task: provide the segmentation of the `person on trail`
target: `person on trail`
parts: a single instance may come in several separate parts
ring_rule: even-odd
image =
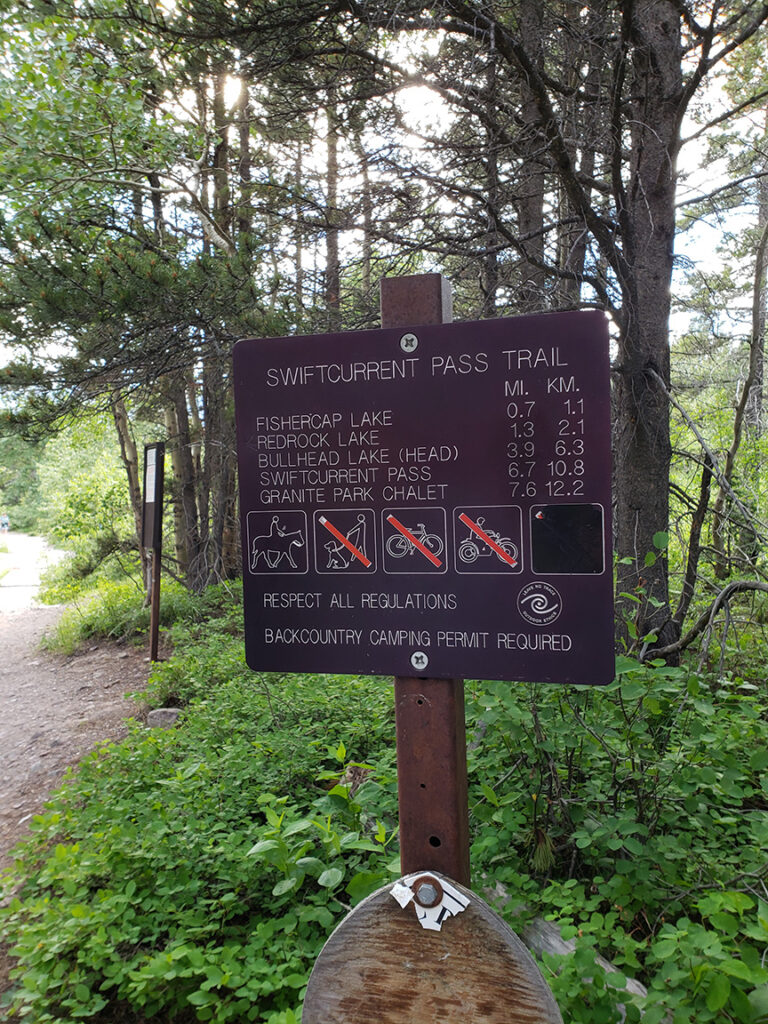
[[[0,514],[0,532],[4,533],[8,532],[10,527],[10,523],[8,514],[4,512],[5,513]]]

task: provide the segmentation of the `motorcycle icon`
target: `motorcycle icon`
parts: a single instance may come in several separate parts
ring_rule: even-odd
[[[442,539],[438,535],[428,533],[424,524],[420,523],[416,528],[407,528],[410,534],[433,555],[437,558],[441,555],[444,547]],[[386,550],[389,555],[395,558],[400,558],[414,553],[417,549],[415,544],[406,536],[398,532],[389,537],[386,543]]]
[[[479,542],[476,534],[471,529],[469,535],[460,542],[458,550],[458,557],[464,564],[472,564],[480,557],[495,555],[500,561],[505,562],[500,553],[484,543]],[[485,517],[478,517],[476,521],[478,527],[507,555],[517,563],[519,556],[518,548],[510,538],[501,536],[498,532],[485,528]]]

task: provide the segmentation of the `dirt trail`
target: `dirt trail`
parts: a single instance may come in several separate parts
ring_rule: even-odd
[[[11,532],[0,536],[0,549],[5,545],[9,552],[0,554],[0,871],[11,864],[10,849],[26,834],[29,820],[41,810],[50,791],[57,786],[66,768],[78,761],[101,740],[118,738],[125,733],[125,717],[138,715],[138,706],[124,695],[143,688],[149,668],[146,650],[115,644],[101,644],[67,658],[40,651],[40,638],[57,623],[63,607],[41,607],[36,601],[40,569],[56,555],[40,539]]]

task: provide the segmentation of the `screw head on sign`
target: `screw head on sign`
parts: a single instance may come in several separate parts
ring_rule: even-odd
[[[410,661],[413,667],[418,670],[425,670],[429,662],[428,656],[423,652],[417,651],[412,654]]]
[[[412,882],[412,888],[414,892],[414,898],[419,905],[426,908],[431,908],[436,906],[442,901],[443,895],[443,891],[439,881],[431,876],[424,876]]]
[[[418,339],[416,335],[412,333],[405,333],[400,340],[400,346],[403,351],[408,352],[414,351],[418,345]]]

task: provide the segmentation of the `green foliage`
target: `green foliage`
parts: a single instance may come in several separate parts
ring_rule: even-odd
[[[8,512],[13,530],[34,531],[37,524],[38,477],[37,465],[42,453],[43,445],[39,443],[25,442],[20,438],[12,436],[0,436],[0,512]]]
[[[84,593],[76,582],[69,588],[63,585],[45,590],[49,600],[52,593],[69,602],[58,622],[44,642],[48,648],[68,655],[92,638],[132,639],[142,637],[149,628],[150,610],[144,603],[144,595],[139,579],[124,574],[121,580],[101,579],[96,586]],[[216,652],[213,638],[219,631],[226,634],[229,647],[233,649],[232,638],[242,634],[242,586],[235,582],[210,587],[201,597],[193,595],[181,584],[169,579],[162,579],[158,624],[164,630],[176,623],[176,643],[184,643],[186,637],[199,634],[199,622],[206,622],[211,666],[216,664]],[[151,691],[170,698],[171,689],[162,682],[167,677],[173,678],[178,671],[184,679],[190,679],[190,654],[181,659],[184,666],[179,670],[176,660],[156,666],[157,678],[152,678]],[[225,658],[220,670],[211,677],[216,681],[225,681],[229,659]],[[190,680],[189,693],[194,690]]]
[[[122,539],[135,532],[126,499],[126,477],[115,445],[114,428],[105,416],[95,416],[72,423],[64,432],[49,441],[38,468],[41,504],[39,520],[41,526],[52,541],[60,546],[67,547],[106,537]]]
[[[188,705],[180,728],[149,733],[137,725],[124,743],[106,747],[90,756],[33,825],[34,836],[16,866],[22,883],[3,914],[3,928],[22,963],[10,1017],[42,1022],[87,1018],[108,1021],[119,1011],[128,1020],[291,1021],[311,967],[329,931],[351,905],[390,879],[395,800],[392,778],[392,725],[386,690],[373,680],[297,677],[255,685],[243,669],[226,679],[224,670]],[[369,748],[384,749],[377,768],[361,764]],[[359,759],[354,778],[364,782],[355,792],[346,772],[350,757]],[[239,639],[229,636],[230,647],[240,647]],[[17,882],[5,880],[9,893]]]
[[[15,893],[1,919],[20,963],[10,1019],[111,1021],[218,1020],[290,1021],[298,1011],[309,970],[326,937],[348,908],[397,873],[392,690],[378,679],[258,674],[243,665],[240,594],[221,585],[198,599],[175,587],[164,593],[175,654],[155,668],[144,698],[153,704],[175,703],[184,709],[177,729],[149,733],[137,725],[125,743],[104,748],[85,761],[39,819],[4,886]],[[541,964],[566,1020],[615,1022],[621,1005],[629,1020],[757,1023],[766,1019],[768,907],[761,881],[768,870],[768,723],[764,686],[620,658],[616,683],[600,689],[478,683],[467,694],[473,875],[476,886],[503,884],[512,898],[503,912],[517,930],[534,913],[556,920],[574,951]],[[126,629],[132,601],[107,589],[101,628]],[[645,998],[625,991],[626,977],[638,978],[649,990]],[[594,960],[598,952],[618,968],[608,972]]]
[[[526,687],[491,684],[478,696],[486,729],[482,750],[476,751],[473,772],[484,780],[474,812],[477,822],[473,867],[519,891],[531,910],[565,923],[564,937],[577,940],[574,954],[548,960],[545,967],[566,1020],[617,1021],[616,1004],[629,1001],[617,977],[594,967],[595,950],[650,988],[647,1000],[634,999],[633,1021],[642,1006],[647,1021],[728,1020],[743,1022],[761,1019],[746,1008],[759,1002],[768,974],[760,959],[768,941],[768,908],[760,882],[768,869],[765,852],[768,847],[768,726],[764,691],[742,680],[706,680],[684,668],[644,666],[622,657],[616,682],[603,689]],[[532,874],[542,879],[539,888],[519,880]]]

